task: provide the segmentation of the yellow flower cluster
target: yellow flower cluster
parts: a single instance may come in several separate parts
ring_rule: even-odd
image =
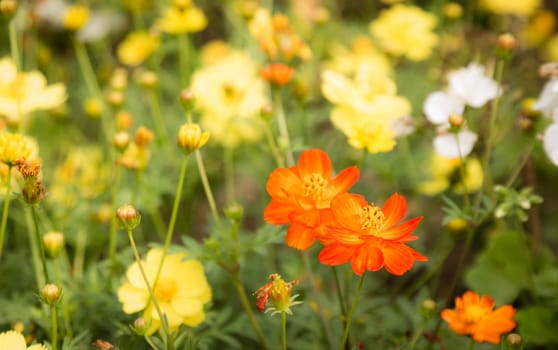
[[[193,75],[191,88],[195,101],[195,107],[201,114],[201,127],[212,135],[212,139],[226,147],[235,147],[243,142],[253,142],[260,139],[262,132],[261,121],[259,116],[261,108],[269,103],[267,98],[264,81],[260,78],[254,61],[243,52],[231,50],[225,50],[220,60],[213,61],[197,70]]]
[[[210,301],[212,296],[211,289],[207,281],[202,264],[197,259],[187,259],[186,254],[172,254],[165,257],[156,285],[154,285],[160,263],[163,258],[163,250],[154,248],[150,250],[142,264],[160,309],[167,319],[169,327],[172,331],[183,324],[190,327],[195,327],[205,320],[204,305]],[[143,310],[143,317],[146,322],[146,335],[152,334],[161,327],[161,320],[150,297],[149,291],[143,279],[137,261],[127,269],[126,280],[118,290],[118,299],[123,305],[123,311],[129,315]]]
[[[461,174],[460,163],[460,158],[455,158],[451,159],[435,154],[433,154],[426,169],[430,172],[427,179],[419,183],[418,187],[418,191],[424,194],[432,196],[443,192],[451,187],[454,192],[458,194],[462,194],[475,192],[482,186],[483,180],[483,173],[481,164],[479,160],[475,158],[467,158],[463,166],[463,174]],[[451,182],[456,176],[457,175],[457,182]]]
[[[328,69],[322,72],[322,81],[321,90],[326,99],[336,105],[330,115],[333,125],[347,136],[349,145],[359,149],[365,148],[369,153],[390,152],[396,144],[395,138],[398,133],[396,126],[402,119],[410,113],[410,104],[408,100],[397,95],[396,85],[389,76],[390,72],[389,66],[385,57],[374,49],[371,43],[359,38],[359,43],[352,48],[357,48],[356,52],[342,56],[333,62],[329,67],[337,67],[341,72]]]
[[[5,119],[8,124],[17,125],[22,122],[22,118],[37,110],[49,110],[58,107],[66,101],[67,96],[65,86],[60,83],[48,85],[46,79],[40,71],[20,72],[11,58],[5,57],[0,60],[0,96],[0,115]]]
[[[507,0],[479,0],[479,6],[491,12],[502,15],[509,14],[520,16],[528,16],[541,6],[542,2],[541,0],[517,0],[513,1]]]
[[[386,10],[382,11],[379,17],[370,23],[370,30],[373,35],[378,41],[381,49],[390,54],[396,56],[404,56],[413,61],[419,61],[427,59],[431,54],[434,47],[438,44],[439,38],[433,31],[438,21],[435,16],[415,6],[397,4]]]

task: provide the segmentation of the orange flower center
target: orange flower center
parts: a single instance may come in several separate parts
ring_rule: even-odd
[[[470,324],[474,324],[478,322],[487,314],[486,309],[481,306],[477,305],[469,305],[464,311],[464,318],[466,323]]]
[[[383,227],[385,220],[385,216],[381,209],[373,204],[371,204],[362,208],[360,215],[361,229],[364,230],[375,231],[380,229]]]
[[[328,183],[321,174],[317,173],[313,173],[313,174],[305,176],[303,180],[304,191],[304,195],[311,198],[315,200],[319,200],[324,192],[326,187]]]
[[[176,283],[174,279],[167,277],[160,277],[154,290],[155,296],[160,300],[170,301],[175,295],[177,291]]]

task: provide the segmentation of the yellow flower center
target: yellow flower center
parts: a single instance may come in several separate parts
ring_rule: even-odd
[[[385,216],[381,209],[373,204],[371,204],[362,208],[360,215],[361,229],[364,230],[375,231],[380,229],[383,227],[385,220]]]
[[[303,180],[304,191],[304,195],[311,198],[315,200],[319,200],[324,192],[328,183],[321,174],[317,173],[313,173],[313,174],[305,176]]]
[[[465,322],[469,324],[474,324],[481,320],[486,314],[486,309],[478,305],[469,305],[464,311]]]
[[[158,300],[162,300],[169,301],[176,295],[177,289],[176,283],[174,279],[167,277],[160,277],[155,287],[154,292]]]
[[[225,84],[223,87],[224,95],[228,102],[234,102],[240,100],[241,94],[241,92],[234,86],[230,84]]]

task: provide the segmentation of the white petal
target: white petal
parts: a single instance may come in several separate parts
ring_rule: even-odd
[[[546,83],[538,99],[533,106],[533,109],[541,112],[548,117],[552,117],[555,121],[557,119],[555,114],[558,107],[558,79],[552,79]]]
[[[497,96],[498,92],[496,81],[484,75],[484,67],[475,63],[471,63],[468,67],[460,69],[448,75],[449,91],[459,96],[465,100],[466,104],[477,108],[481,107],[487,102]]]
[[[464,108],[464,102],[460,97],[446,92],[437,91],[429,94],[423,106],[423,111],[429,121],[435,124],[447,124],[449,115],[454,114],[463,114]]]
[[[547,155],[551,161],[554,165],[558,166],[558,123],[554,123],[549,126],[545,131],[543,137],[543,147]]]
[[[465,157],[470,154],[477,139],[477,135],[469,130],[463,130],[456,134],[451,134],[453,133],[437,136],[434,140],[434,150],[440,155],[449,158],[456,158]]]

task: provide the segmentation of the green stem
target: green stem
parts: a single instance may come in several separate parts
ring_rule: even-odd
[[[340,350],[344,350],[347,343],[350,329],[352,323],[352,319],[354,311],[355,311],[359,296],[363,283],[365,275],[365,273],[364,272],[361,276],[356,290],[351,308],[347,317],[347,320],[343,336],[342,342],[340,348]]]
[[[150,95],[150,101],[151,113],[154,126],[156,132],[157,142],[160,145],[166,145],[169,140],[169,136],[165,127],[163,116],[161,112],[160,103],[158,98],[157,89],[155,88],[151,88],[149,93]]]
[[[251,325],[254,330],[262,348],[265,349],[269,349],[265,338],[256,320],[247,297],[246,293],[242,284],[239,277],[238,270],[233,273],[233,281],[242,305],[248,318]]]
[[[204,165],[200,150],[197,149],[194,151],[199,173],[202,183],[213,218],[217,225],[220,226],[220,220],[219,215],[217,209],[216,202],[214,198]]]
[[[344,299],[342,295],[342,291],[341,286],[335,266],[331,267],[333,273],[336,287],[336,293],[338,298],[338,302],[340,306],[340,310],[342,315],[343,320],[347,321],[346,320],[347,313]]]
[[[467,350],[473,350],[476,344],[475,340],[471,338],[471,342],[469,344],[467,348]]]
[[[70,316],[68,308],[68,303],[65,298],[61,301],[62,309],[62,315],[67,337],[71,340],[73,337],[73,332],[71,327]],[[58,285],[62,285],[62,278],[60,270],[60,259],[56,256],[53,261],[55,280]]]
[[[27,229],[29,242],[30,244],[30,248],[32,256],[34,271],[37,284],[37,288],[40,290],[42,286],[46,283],[45,277],[42,273],[40,259],[40,255],[38,249],[38,245],[36,241],[36,235],[31,231],[34,231],[30,229],[33,224],[32,221],[31,213],[26,210],[24,215],[25,215],[26,226],[27,225],[29,229]]]
[[[17,70],[19,71],[21,68],[21,59],[19,51],[18,43],[17,38],[17,32],[15,22],[15,17],[14,15],[14,19],[11,20],[9,24],[9,33],[10,49],[11,55]]]
[[[38,218],[35,205],[31,205],[34,226],[35,238],[40,254],[43,272],[47,283],[51,281],[50,280],[46,263],[46,259],[42,243],[42,240],[40,234],[38,219]]]
[[[190,53],[189,50],[189,38],[187,33],[185,34],[178,35],[179,53],[179,58],[180,80],[183,88],[187,87],[189,82],[189,74],[188,57]]]
[[[164,244],[162,258],[160,262],[158,267],[156,276],[154,280],[154,285],[156,285],[163,266],[164,261],[166,257],[171,241],[174,229],[177,216],[178,208],[180,204],[187,167],[188,161],[188,154],[184,154],[183,156],[176,193],[170,220],[165,239]]]
[[[274,104],[273,109],[275,112],[279,129],[281,139],[284,143],[286,150],[286,158],[288,166],[293,166],[295,163],[289,136],[287,124],[285,114],[283,107],[281,91],[280,89],[273,89],[273,100]]]
[[[5,236],[9,208],[10,198],[11,184],[11,180],[12,166],[8,164],[8,171],[7,178],[6,191],[3,208],[2,218],[0,232],[0,258],[2,257],[3,247]]]
[[[153,342],[150,338],[149,336],[144,336],[145,341],[148,343],[153,350],[159,350],[158,348]]]
[[[286,327],[286,312],[281,312],[281,325],[282,343],[282,348],[283,350],[287,350],[287,346]]]
[[[52,331],[51,337],[52,343],[52,350],[57,350],[58,334],[58,329],[57,314],[56,305],[52,305],[51,308]]]
[[[266,122],[264,122],[264,132],[272,154],[276,161],[277,166],[280,167],[284,167],[284,160],[280,153],[270,128],[269,124]]]
[[[408,348],[409,350],[413,350],[416,344],[423,332],[425,327],[425,324],[424,319],[421,323],[421,324],[414,334],[413,337],[409,343]]]
[[[152,302],[160,319],[164,332],[169,340],[170,334],[166,323],[156,297],[154,293],[153,289],[149,282],[148,278],[143,267],[142,262],[137,249],[133,235],[132,230],[127,230],[128,237],[134,254],[135,259],[141,274],[144,281]],[[162,262],[164,259],[164,255],[161,260]],[[156,280],[153,285],[156,286]]]
[[[234,149],[230,147],[224,147],[224,156],[225,180],[226,196],[228,203],[235,203],[234,178]]]
[[[163,220],[162,220],[160,212],[156,209],[155,209],[149,214],[151,214],[152,220],[155,227],[157,233],[161,240],[164,240],[165,236],[165,229]]]
[[[117,264],[116,259],[116,244],[117,222],[118,224],[116,215],[112,215],[110,224],[109,235],[109,249],[108,254],[111,267],[110,268],[110,272],[108,282],[109,290],[112,284],[113,275],[116,269]],[[121,178],[122,168],[118,163],[115,170],[114,182],[111,193],[111,212],[114,213],[116,212],[118,196],[120,185]]]
[[[505,186],[506,188],[510,188],[520,174],[522,169],[523,169],[529,159],[535,145],[535,139],[534,137],[531,143],[530,143],[526,152],[519,164],[514,171],[507,181]]]
[[[79,281],[82,278],[84,269],[85,253],[87,241],[87,234],[83,230],[79,230],[77,234],[73,268],[75,278]]]

